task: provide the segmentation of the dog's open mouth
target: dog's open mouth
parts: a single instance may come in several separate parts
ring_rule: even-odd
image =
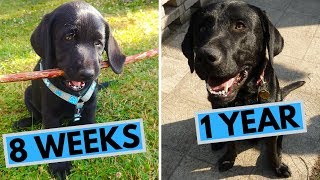
[[[70,88],[75,91],[79,91],[83,89],[85,87],[86,83],[83,81],[74,81],[66,80],[65,83],[66,81],[66,86]]]
[[[230,95],[236,87],[242,84],[246,80],[248,75],[248,71],[247,70],[243,70],[235,76],[231,78],[228,79],[209,77],[207,81],[207,89],[209,93],[215,96],[222,97],[226,97]]]

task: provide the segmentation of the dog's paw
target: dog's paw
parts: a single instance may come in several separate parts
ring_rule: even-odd
[[[52,175],[57,179],[62,180],[66,179],[66,176],[70,174],[70,171],[72,167],[71,162],[60,162],[58,163],[50,163],[49,166],[49,170]]]
[[[222,159],[219,159],[218,164],[219,171],[222,172],[226,171],[230,169],[234,166],[234,162],[236,161],[232,160],[234,161],[230,160],[232,161],[228,160],[223,159],[225,158],[220,158]]]
[[[289,168],[286,164],[283,163],[282,162],[278,168],[275,168],[276,174],[278,177],[287,178],[291,176],[291,172]]]
[[[24,129],[32,126],[32,122],[33,122],[31,117],[27,118],[25,118],[14,122],[12,126],[14,129],[22,130]]]
[[[216,151],[222,149],[224,147],[225,143],[223,142],[219,142],[221,143],[212,143],[211,145],[211,149],[212,151]]]

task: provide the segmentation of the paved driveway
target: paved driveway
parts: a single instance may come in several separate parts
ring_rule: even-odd
[[[205,84],[194,74],[190,73],[186,58],[181,54],[180,46],[189,25],[180,26],[162,45],[162,86],[161,90],[162,100],[162,179],[219,179],[223,178],[232,179],[265,179],[276,178],[271,168],[264,166],[266,159],[263,152],[260,156],[260,149],[264,147],[259,144],[253,147],[246,142],[240,142],[239,153],[234,168],[224,173],[219,173],[216,162],[222,155],[225,149],[213,153],[208,145],[197,145],[196,141],[194,121],[194,111],[209,109],[211,105],[207,102]],[[285,46],[281,54],[275,57],[275,68],[282,86],[298,80],[305,80],[306,84],[289,95],[285,100],[303,100],[308,133],[284,136],[283,161],[288,164],[292,172],[292,179],[306,179],[310,174],[320,152],[320,38],[320,0],[258,0],[253,3],[266,11],[271,20],[280,31],[285,41]]]

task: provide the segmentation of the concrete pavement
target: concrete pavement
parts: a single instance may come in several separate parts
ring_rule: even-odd
[[[196,111],[210,109],[210,105],[206,99],[207,95],[205,85],[195,74],[191,74],[186,59],[179,48],[187,29],[188,23],[179,27],[162,45],[162,86],[161,90],[162,98],[162,179],[273,179],[277,178],[271,168],[264,166],[266,160],[265,153],[260,154],[261,144],[253,146],[246,142],[240,142],[239,153],[234,166],[231,170],[222,173],[218,172],[217,161],[224,153],[225,149],[213,153],[210,149],[210,145],[197,145],[193,118]],[[248,2],[267,11],[269,17],[279,30],[285,41],[284,49],[275,59],[275,68],[282,87],[297,80],[303,80],[307,83],[301,88],[290,93],[286,100],[303,100],[308,133],[284,136],[283,145],[283,160],[290,168],[292,172],[292,179],[305,179],[309,176],[320,152],[320,36],[320,1],[316,0],[249,0]]]

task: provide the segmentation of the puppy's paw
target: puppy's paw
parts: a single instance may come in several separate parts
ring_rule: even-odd
[[[222,149],[224,147],[225,143],[223,142],[219,142],[221,143],[212,143],[211,146],[212,151],[216,151]]]
[[[286,164],[283,163],[282,162],[278,168],[275,168],[276,174],[278,177],[287,178],[291,176],[291,172],[289,168]]]
[[[30,127],[34,124],[38,124],[40,122],[33,120],[30,116],[29,118],[25,118],[14,122],[12,126],[14,129],[23,130]]]
[[[63,180],[67,178],[65,177],[70,174],[70,171],[72,167],[71,162],[60,162],[58,163],[53,163],[49,164],[49,170],[52,175],[54,175],[55,178],[59,180]]]
[[[221,158],[220,160],[219,158],[218,164],[219,168],[218,166],[220,172],[222,172],[226,171],[230,169],[234,166],[234,162],[236,161],[232,160],[226,160],[225,158]]]

